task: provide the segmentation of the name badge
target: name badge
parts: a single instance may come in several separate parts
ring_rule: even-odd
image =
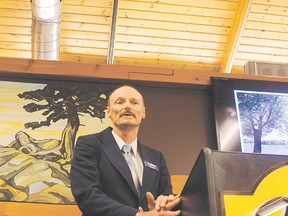
[[[145,161],[144,162],[145,166],[155,170],[159,171],[159,170],[158,166],[149,162]]]

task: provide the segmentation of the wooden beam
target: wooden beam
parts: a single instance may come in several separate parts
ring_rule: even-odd
[[[82,214],[77,205],[76,204],[72,205],[64,204],[53,204],[39,203],[17,202],[12,202],[8,201],[10,202],[1,202],[0,205],[0,215],[6,216],[10,215],[17,216],[22,216],[24,211],[25,215],[34,216],[52,216],[50,215],[57,216],[65,215],[74,216],[81,216]]]
[[[223,73],[230,73],[232,68],[234,58],[239,44],[244,27],[249,13],[252,0],[239,0],[239,6],[232,26],[231,34],[228,40],[226,51],[224,55],[224,57],[221,63],[220,70]]]
[[[119,65],[97,64],[61,61],[41,60],[9,58],[0,57],[0,75],[1,79],[6,79],[14,78],[27,79],[36,78],[54,80],[86,80],[90,82],[116,82],[121,83],[126,82],[141,83],[147,86],[160,86],[173,87],[178,86],[188,88],[205,88],[210,86],[210,77],[217,77],[232,78],[273,81],[288,82],[288,78],[241,74],[228,74],[216,72],[204,73],[202,71],[190,70],[176,70],[171,68],[149,67],[125,65]]]

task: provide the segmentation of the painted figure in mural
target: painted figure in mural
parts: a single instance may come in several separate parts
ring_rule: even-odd
[[[139,127],[146,114],[143,97],[136,89],[130,86],[121,86],[112,92],[108,100],[107,114],[112,120],[112,126],[99,133],[79,137],[75,147],[75,154],[72,161],[71,174],[71,184],[72,192],[79,207],[84,215],[119,216],[180,215],[180,211],[174,211],[173,208],[180,203],[180,199],[176,196],[172,195],[172,188],[169,174],[164,157],[161,153],[142,144],[137,138]],[[132,153],[124,153],[122,149],[128,146],[132,147]]]

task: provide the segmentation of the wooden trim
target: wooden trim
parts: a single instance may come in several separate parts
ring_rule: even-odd
[[[167,68],[153,67],[147,67],[123,65],[91,64],[86,63],[70,62],[26,59],[6,58],[0,57],[0,73],[1,77],[8,77],[35,78],[43,78],[73,80],[84,79],[94,82],[105,81],[109,80],[109,82],[138,82],[147,85],[152,85],[172,87],[178,86],[191,88],[200,87],[208,87],[210,84],[210,77],[221,77],[258,80],[270,80],[282,82],[288,82],[288,78],[280,77],[274,77],[254,75],[236,74],[228,74],[216,72],[205,73],[197,71],[183,70],[175,70]]]
[[[0,202],[0,215],[3,216],[21,216],[25,215],[30,216],[61,216],[65,215],[74,216],[81,216],[82,214],[77,205],[51,204],[36,203],[16,202]]]
[[[247,17],[250,10],[250,8],[252,0],[240,0],[239,3],[239,8],[237,12],[229,40],[228,40],[226,52],[224,56],[224,58],[221,63],[221,67],[220,68],[222,73],[230,73],[232,68],[233,63],[238,46],[239,45],[242,32],[246,23]]]

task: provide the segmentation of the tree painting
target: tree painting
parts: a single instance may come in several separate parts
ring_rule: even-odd
[[[249,137],[253,137],[254,142],[254,146],[253,153],[262,153],[262,137],[268,134],[276,129],[284,132],[285,118],[285,96],[277,94],[265,93],[250,92],[244,91],[237,91],[236,93],[238,109],[239,109],[241,125],[242,135]]]
[[[15,136],[15,140],[7,144],[0,143],[0,200],[10,201],[33,202],[65,204],[73,204],[75,201],[71,193],[70,176],[71,161],[76,137],[80,127],[85,126],[85,122],[80,122],[84,117],[97,118],[102,122],[105,117],[105,113],[106,105],[111,86],[107,85],[89,84],[78,84],[59,81],[41,85],[39,84],[37,88],[29,88],[29,83],[9,83],[1,82],[0,92],[1,94],[0,109],[7,114],[1,116],[1,126],[8,128],[3,120],[9,118],[16,124],[11,124],[10,131],[6,130],[5,134],[14,131]],[[44,138],[37,139],[31,136],[32,132],[45,127],[51,130],[57,122],[64,126],[60,130],[61,138],[53,138],[42,136]],[[22,116],[27,120],[23,121],[17,113],[8,113],[10,103],[14,110],[15,105],[27,113],[31,113],[32,117]],[[26,84],[28,90],[22,90],[17,89],[17,84],[23,88]],[[17,120],[24,122],[24,126],[18,126]],[[21,92],[16,94],[13,92]],[[14,129],[13,125],[17,125]]]
[[[24,127],[34,129],[45,126],[49,127],[51,123],[56,122],[62,119],[67,119],[67,123],[65,128],[62,133],[61,141],[59,145],[59,155],[54,158],[61,164],[66,164],[70,162],[73,156],[73,150],[75,139],[79,126],[80,126],[79,115],[87,114],[94,118],[98,118],[102,119],[105,118],[105,113],[108,90],[101,90],[93,86],[82,86],[64,85],[60,83],[52,83],[48,84],[42,89],[25,92],[21,94],[18,94],[18,97],[25,100],[29,100],[34,102],[29,103],[23,107],[27,112],[42,112],[42,114],[46,119],[42,121],[37,121],[27,122]]]

